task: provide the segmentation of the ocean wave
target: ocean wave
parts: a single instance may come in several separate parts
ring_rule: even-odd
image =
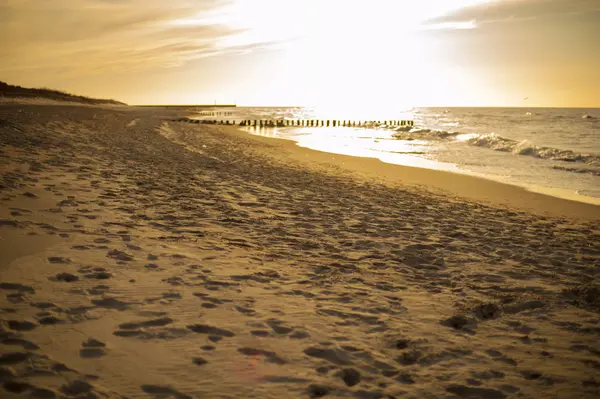
[[[397,129],[392,135],[393,139],[404,140],[445,140],[454,139],[469,145],[491,149],[496,151],[512,153],[512,154],[565,162],[584,163],[590,166],[600,167],[600,155],[580,153],[569,150],[564,150],[548,147],[538,146],[526,140],[518,141],[503,137],[494,133],[488,134],[475,134],[477,133],[466,134],[459,132],[450,132],[442,130],[420,129],[414,128],[407,131],[406,129]]]
[[[517,141],[500,136],[492,133],[493,134],[475,135],[465,140],[468,144],[481,147],[489,148],[497,151],[510,152],[517,155],[530,156],[537,158],[566,162],[575,162],[584,163],[593,166],[600,166],[600,156],[596,155],[575,152],[570,150],[564,150],[548,147],[538,146],[526,140],[521,141]]]
[[[394,139],[402,140],[431,139],[442,139],[453,138],[463,133],[459,132],[450,132],[442,130],[437,130],[416,128],[404,127],[400,127],[395,129],[395,133],[391,134]]]
[[[600,170],[597,170],[585,168],[574,168],[558,166],[553,166],[552,168],[556,170],[560,170],[574,173],[585,174],[589,174],[595,176],[600,176]]]

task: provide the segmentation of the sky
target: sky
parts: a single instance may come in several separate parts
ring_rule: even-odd
[[[233,103],[258,106],[299,105],[335,108],[437,106],[515,106],[600,107],[600,0],[136,0],[0,0],[0,80],[28,87],[48,87],[94,97],[113,98],[132,104],[192,104]]]

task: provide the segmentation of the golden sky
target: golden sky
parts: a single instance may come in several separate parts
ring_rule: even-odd
[[[0,0],[0,80],[29,87],[50,87],[90,96],[115,98],[131,104],[193,104],[221,102],[243,105],[306,105],[347,107],[386,104],[393,107],[420,106],[557,106],[600,107],[600,0],[103,0]]]

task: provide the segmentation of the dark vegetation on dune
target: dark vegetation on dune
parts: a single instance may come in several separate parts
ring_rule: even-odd
[[[97,99],[75,95],[61,91],[43,88],[25,88],[20,86],[10,85],[4,82],[0,81],[0,97],[23,98],[41,98],[59,101],[66,101],[98,105],[102,104],[121,105],[127,105],[124,103],[110,99]]]

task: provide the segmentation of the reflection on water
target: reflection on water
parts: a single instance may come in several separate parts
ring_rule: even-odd
[[[295,141],[299,146],[316,150],[338,154],[361,157],[375,158],[387,163],[447,171],[459,171],[455,164],[437,161],[427,158],[436,152],[435,146],[425,140],[397,140],[392,137],[393,132],[389,130],[321,127],[317,128],[297,128],[293,127],[275,128],[255,128],[251,127],[242,129],[250,133],[267,137],[286,139]]]

